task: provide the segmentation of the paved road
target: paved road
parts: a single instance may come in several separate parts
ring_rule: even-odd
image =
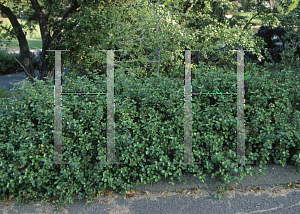
[[[20,82],[25,81],[26,77],[25,71],[22,72],[14,73],[13,74],[1,75],[0,78],[0,87],[1,89],[4,85],[6,87],[6,91],[12,91],[16,83]],[[19,53],[19,48],[13,47],[9,47],[7,48],[0,48],[0,50],[7,49],[7,52],[10,53]],[[35,53],[36,57],[42,50],[43,49],[30,49],[31,52]],[[70,70],[66,67],[63,67],[62,69],[62,73],[63,73],[66,75],[69,71]],[[35,75],[39,80],[39,74],[38,70],[34,70]],[[62,85],[64,82],[65,81],[62,81]],[[53,74],[53,79],[54,77],[54,72]],[[54,85],[54,80],[53,83]]]
[[[6,87],[6,91],[12,91],[14,87],[16,88],[18,84],[15,83],[17,83],[27,81],[25,71],[24,72],[20,72],[11,74],[3,75],[0,76],[0,87],[1,89],[4,85]],[[62,72],[63,73],[66,75],[68,73],[69,69],[65,67],[63,67]],[[35,74],[35,75],[39,80],[39,72],[38,70],[34,70]],[[62,81],[62,85],[64,82],[65,81]],[[53,74],[53,78],[54,78],[54,72]],[[54,84],[54,80],[53,79],[53,84]]]

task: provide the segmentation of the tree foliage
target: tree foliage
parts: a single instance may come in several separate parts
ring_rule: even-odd
[[[224,17],[225,13],[237,9],[233,2],[216,0],[211,2],[203,1],[184,0],[174,1],[169,0],[163,1],[139,1],[135,0],[129,1],[93,0],[95,1],[77,0],[54,1],[44,0],[39,3],[35,0],[30,0],[31,8],[26,0],[16,0],[19,4],[11,9],[4,6],[5,2],[0,5],[0,10],[8,15],[14,29],[7,31],[10,36],[18,39],[21,49],[21,62],[29,75],[29,79],[33,81],[30,76],[34,77],[27,43],[23,30],[30,31],[35,27],[31,23],[38,23],[40,28],[43,46],[39,64],[40,79],[51,78],[54,65],[54,52],[45,51],[51,49],[71,49],[70,53],[64,52],[61,57],[69,60],[74,65],[78,64],[85,65],[89,63],[83,60],[88,56],[89,48],[107,49],[124,48],[125,53],[118,53],[141,61],[144,66],[147,61],[156,61],[164,64],[160,70],[167,72],[174,69],[175,64],[181,60],[174,61],[170,54],[165,58],[167,53],[179,48],[183,50],[188,49],[195,49],[208,51],[209,55],[204,57],[204,61],[210,61],[221,56],[222,63],[226,62],[230,55],[224,56],[224,47],[220,48],[215,44],[219,42],[232,44],[226,49],[234,49],[238,47],[253,48],[258,52],[258,47],[262,47],[262,41],[252,39],[250,30],[252,18],[258,17],[271,24],[275,22],[276,12],[265,7],[260,0],[257,4],[257,11],[249,21],[235,15],[229,20]],[[22,26],[17,22],[15,14],[25,2],[27,6],[24,15],[28,18],[28,22]],[[166,34],[166,36],[159,32],[170,32],[170,26],[174,26],[175,32],[185,31],[184,39]],[[97,65],[98,58],[89,57],[93,64],[94,68],[104,68],[99,64],[106,60],[102,52],[103,59]],[[140,41],[137,35],[144,35],[150,42],[145,46],[136,44]],[[132,50],[139,47],[144,57],[140,58]],[[145,20],[149,20],[149,23],[155,24],[155,31],[149,31],[148,24]],[[63,4],[70,4],[70,8],[63,8]],[[74,59],[70,59],[71,53],[76,53]],[[131,6],[143,3],[143,7]],[[155,17],[156,9],[161,17]],[[135,25],[144,27],[137,30]],[[136,16],[146,17],[137,20]],[[132,38],[124,40],[125,35]],[[159,71],[161,65],[155,64]],[[54,19],[62,16],[61,20]],[[122,33],[123,39],[118,38]],[[163,25],[169,22],[168,27]],[[123,28],[120,23],[127,27]],[[98,11],[96,15],[94,8]],[[75,46],[76,50],[71,47]]]
[[[87,50],[92,47],[95,50],[104,49],[110,46],[114,49],[124,49],[121,53],[115,52],[116,55],[120,55],[119,60],[122,58],[139,61],[144,64],[148,61],[159,61],[165,65],[161,70],[166,70],[171,62],[172,52],[174,46],[179,47],[176,49],[182,49],[184,43],[189,43],[191,31],[184,33],[182,44],[179,44],[178,37],[181,37],[180,24],[176,23],[175,18],[171,16],[169,12],[165,14],[161,6],[156,4],[137,6],[142,4],[136,1],[135,7],[139,7],[138,9],[125,5],[121,6],[117,6],[111,9],[107,9],[104,15],[94,9],[87,9],[84,20],[77,16],[75,23],[70,23],[68,29],[73,29],[65,35],[67,36],[63,44],[67,47],[71,47],[71,44],[77,44],[72,51],[71,64],[75,65],[74,61],[80,62],[79,58],[91,59],[95,53]],[[101,60],[98,58],[92,60],[106,63],[106,55],[105,52]],[[122,63],[125,67],[132,67],[134,63]],[[164,58],[160,54],[168,55],[169,59]],[[155,67],[159,70],[158,62]],[[153,13],[157,15],[153,20]],[[119,11],[119,13],[113,13],[113,11]],[[164,60],[158,60],[161,56]],[[145,56],[139,56],[140,53]],[[72,35],[76,35],[75,39]],[[80,45],[77,41],[81,41]],[[92,25],[91,23],[97,23]],[[152,53],[154,52],[154,57]],[[86,62],[84,62],[86,67]]]
[[[84,21],[79,17],[76,18],[74,23],[69,23],[70,32],[66,32],[64,42],[57,49],[64,47],[73,47],[72,51],[66,54],[72,65],[80,64],[86,66],[92,60],[96,69],[102,69],[102,74],[106,69],[100,64],[106,62],[106,55],[101,52],[102,57],[100,61],[98,57],[93,57],[94,52],[89,54],[90,48],[97,49],[104,49],[110,46],[113,49],[124,49],[126,52],[115,52],[116,55],[121,55],[118,59],[135,60],[140,60],[145,67],[151,63],[145,61],[160,61],[161,65],[157,70],[160,70],[169,73],[174,70],[184,59],[183,54],[174,51],[178,49],[185,50],[185,49],[198,50],[204,49],[213,54],[202,60],[209,62],[219,54],[223,57],[223,63],[227,63],[226,61],[231,55],[223,56],[225,48],[216,47],[216,42],[227,42],[232,45],[226,48],[236,49],[242,45],[247,48],[255,48],[256,52],[263,44],[261,39],[252,39],[250,28],[242,27],[249,20],[240,20],[238,27],[230,21],[221,16],[214,16],[217,5],[213,11],[208,3],[197,1],[192,8],[190,1],[181,1],[175,2],[171,1],[159,2],[160,4],[144,1],[144,6],[126,6],[122,8],[122,4],[112,6],[111,10],[107,9],[102,14],[96,13],[94,9],[88,12],[84,16]],[[172,38],[168,33],[175,30],[189,32],[188,40],[180,41],[178,36]],[[171,29],[163,25],[166,23],[165,17],[175,23]],[[223,13],[227,10],[232,10],[232,4],[228,3],[228,7],[224,9]],[[153,32],[148,28],[154,22],[155,29]],[[174,52],[166,58],[160,54],[167,54],[167,52]],[[174,60],[174,55],[181,56],[180,60]],[[145,58],[139,58],[137,53],[142,53]],[[132,67],[133,63],[127,63],[125,67]],[[143,5],[140,1],[136,1],[136,5]],[[142,47],[146,41],[148,47]],[[163,17],[157,22],[159,15]],[[167,42],[171,43],[166,46],[163,44]],[[260,16],[267,15],[267,11]],[[222,53],[214,53],[217,51],[223,51]],[[135,30],[137,25],[140,30]],[[112,11],[120,11],[116,14]],[[237,61],[234,58],[230,62]],[[106,17],[101,17],[105,13]],[[156,16],[156,20],[151,18]],[[147,39],[151,39],[149,44]],[[163,46],[168,47],[163,50]],[[88,62],[84,60],[89,58]],[[217,33],[214,29],[218,29]]]
[[[18,14],[19,7],[26,1],[17,0],[15,1],[8,1],[10,2],[14,2],[14,5],[18,5],[11,8],[8,7],[5,1],[0,3],[0,8],[1,12],[5,14],[9,19],[13,29],[5,29],[2,24],[1,28],[6,30],[9,35],[9,39],[17,38],[19,42],[20,50],[20,61],[21,66],[25,69],[26,76],[29,77],[30,82],[34,81],[33,79],[35,76],[33,69],[32,62],[27,41],[25,37],[24,30],[32,29],[35,26],[31,26],[31,23],[37,20],[39,24],[42,40],[43,47],[39,63],[39,74],[41,80],[50,79],[52,76],[52,69],[49,69],[49,64],[48,60],[45,60],[49,52],[45,51],[49,49],[53,46],[55,39],[59,38],[63,27],[64,22],[69,18],[75,13],[80,11],[81,6],[86,5],[94,5],[104,3],[108,3],[111,1],[97,1],[99,0],[91,1],[81,1],[73,0],[63,1],[66,3],[71,3],[70,7],[66,9],[62,8],[62,1],[53,1],[45,0],[40,3],[36,0],[30,0],[32,10],[30,9],[26,10],[24,14],[29,20],[26,24],[21,26],[17,19],[16,14]],[[62,20],[54,20],[54,17],[62,17]]]
[[[282,13],[286,15],[296,8],[299,4],[299,0],[290,0],[286,1],[279,1],[277,2],[278,8],[278,10]]]
[[[300,49],[300,31],[298,30],[296,31],[295,27],[299,26],[300,22],[299,16],[300,12],[300,5],[298,4],[294,9],[290,11],[288,5],[291,5],[291,1],[286,4],[286,1],[279,0],[279,6],[283,6],[281,7],[284,8],[283,13],[280,13],[278,17],[281,26],[284,27],[286,33],[284,37],[283,35],[282,41],[284,45],[282,53],[280,54],[282,59],[283,59],[283,65],[282,65],[284,68],[299,67],[300,63],[300,57],[299,59]],[[270,63],[273,64],[274,66],[274,63]]]

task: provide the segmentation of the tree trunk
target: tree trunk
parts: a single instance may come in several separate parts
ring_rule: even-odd
[[[188,4],[184,10],[184,11],[185,14],[189,14],[189,12],[193,7],[194,5],[193,0],[188,0]]]
[[[27,72],[25,72],[27,78],[28,77],[30,78],[28,79],[32,82],[33,82],[33,78],[35,78],[35,76],[32,64],[32,60],[30,54],[29,47],[24,33],[22,30],[21,26],[18,21],[17,18],[10,9],[10,8],[5,7],[3,4],[0,4],[0,10],[4,13],[5,13],[8,18],[10,21],[12,26],[15,31],[15,34],[19,42],[20,50],[20,62]]]
[[[51,52],[45,50],[47,50],[43,45],[43,48],[40,56],[38,69],[39,71],[39,79],[45,81],[49,79],[53,76],[53,72],[50,68],[49,63],[46,59],[45,61],[46,56]]]
[[[46,11],[44,7],[42,7],[38,4],[37,0],[31,0],[32,5],[38,18],[42,39],[43,48],[40,56],[39,65],[39,74],[40,80],[44,81],[48,79],[51,79],[53,75],[52,71],[49,67],[49,63],[45,58],[50,52],[45,50],[49,50],[54,44],[55,39],[60,39],[60,34],[62,30],[63,26],[64,25],[57,26],[53,30],[53,34],[51,38],[50,34],[49,23],[48,19],[50,15],[48,11]],[[81,4],[78,4],[77,0],[72,1],[73,5],[69,8],[63,16],[63,17],[60,21],[61,23],[67,19],[71,13],[75,12],[79,12],[81,8]]]
[[[53,34],[51,38],[50,34],[49,21],[48,21],[50,13],[44,9],[46,8],[40,6],[37,0],[31,0],[32,5],[38,18],[42,39],[42,44],[43,46],[39,61],[39,80],[43,80],[44,82],[49,79],[51,79],[53,75],[53,71],[49,68],[49,64],[48,60],[45,60],[46,56],[51,52],[45,50],[49,50],[54,44],[55,39],[61,39],[61,35],[60,35],[63,25],[57,26],[53,29]],[[5,14],[6,14],[10,21],[12,26],[16,33],[16,36],[19,42],[20,48],[20,57],[22,66],[25,70],[26,77],[29,77],[30,82],[33,83],[34,81],[35,75],[33,67],[28,44],[25,36],[22,30],[22,28],[18,21],[16,17],[13,13],[10,8],[6,7],[2,4],[0,4],[0,11]],[[80,12],[81,7],[76,0],[74,0],[72,5],[66,12],[60,22],[62,22],[67,19],[69,15],[73,12]]]

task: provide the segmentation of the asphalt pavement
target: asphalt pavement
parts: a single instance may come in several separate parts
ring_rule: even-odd
[[[41,203],[41,200],[31,202],[28,204],[17,204],[15,199],[0,202],[0,214],[29,213],[70,213],[74,214],[93,213],[110,214],[117,213],[144,214],[153,213],[157,214],[164,213],[203,213],[207,214],[212,213],[262,213],[266,214],[285,213],[300,213],[300,173],[297,172],[295,166],[288,164],[284,167],[280,165],[272,164],[267,164],[265,173],[256,178],[248,174],[241,184],[236,185],[236,180],[232,180],[230,184],[230,191],[226,192],[221,200],[214,198],[220,184],[221,186],[220,177],[212,178],[210,173],[206,173],[207,175],[203,184],[196,180],[192,173],[184,174],[181,180],[187,180],[186,185],[175,180],[175,185],[169,184],[170,179],[162,177],[161,181],[150,184],[141,184],[132,188],[132,192],[128,193],[125,198],[118,194],[108,188],[104,196],[98,196],[92,203],[84,199],[77,199],[78,194],[73,196],[73,203],[66,202],[67,207],[57,211],[53,202]],[[0,87],[5,85],[9,91],[12,89],[14,84],[25,79],[25,72],[0,76]],[[257,174],[258,172],[258,166],[252,165]]]
[[[17,87],[16,83],[24,81],[26,81],[26,76],[25,71],[21,72],[4,75],[0,75],[0,87],[1,89],[4,85],[6,89],[6,91],[10,91],[14,90],[14,87]],[[19,53],[19,48],[13,47],[3,48],[3,46],[0,50],[4,50],[4,49],[9,53]],[[32,52],[37,56],[43,50],[41,49],[30,49],[31,53]],[[69,72],[69,68],[63,66],[61,72],[65,74],[65,75]],[[39,72],[38,70],[34,70],[35,76],[37,79],[41,79],[39,77]],[[53,79],[54,79],[54,71],[53,73]],[[62,81],[62,83],[63,85],[64,81]],[[54,84],[54,80],[53,80],[53,84]]]
[[[12,91],[16,88],[18,87],[16,83],[23,82],[27,81],[25,71],[24,72],[20,72],[11,74],[4,75],[0,75],[0,87],[1,89],[4,85],[7,91]],[[66,75],[68,73],[69,69],[65,67],[63,67],[62,72],[63,73]],[[39,72],[38,70],[34,70],[35,76],[38,80],[39,78]],[[65,81],[62,81],[62,85],[64,82]],[[53,74],[53,78],[54,78],[54,72]],[[53,79],[53,84],[54,84],[54,80]]]

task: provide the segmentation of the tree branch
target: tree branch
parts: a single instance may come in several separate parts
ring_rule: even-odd
[[[193,0],[188,0],[188,5],[185,9],[185,13],[184,11],[185,14],[189,14],[189,12],[193,7],[194,5]]]
[[[260,14],[257,12],[256,12],[254,16],[251,17],[251,18],[246,24],[243,29],[244,30],[248,27],[252,19],[253,19],[258,15]]]
[[[22,64],[14,57],[17,62],[21,65],[27,74],[35,81],[37,80],[34,80],[34,78],[30,75]]]
[[[38,18],[40,29],[41,34],[42,38],[42,43],[44,47],[45,45],[46,39],[49,35],[49,33],[50,33],[48,29],[49,29],[48,21],[49,13],[50,12],[46,11],[44,7],[41,7],[37,1],[38,0],[30,0],[33,7],[35,11],[36,15]]]
[[[51,42],[52,41],[54,41],[59,35],[59,34],[61,31],[63,27],[62,23],[67,20],[68,17],[69,19],[69,15],[74,12],[76,11],[80,11],[80,9],[82,5],[77,3],[79,2],[76,0],[75,1],[75,2],[66,12],[63,16],[64,17],[60,20],[60,25],[57,26],[60,26],[55,29],[53,34]]]

